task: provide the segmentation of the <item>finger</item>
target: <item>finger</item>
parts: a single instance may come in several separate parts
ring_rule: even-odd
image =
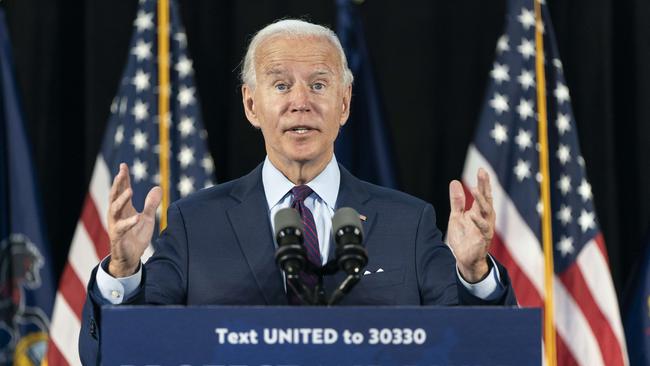
[[[118,221],[115,225],[115,232],[119,235],[121,235],[129,230],[138,223],[140,218],[140,214],[136,214],[128,218]]]
[[[462,213],[465,208],[465,201],[466,203],[465,194],[462,185],[459,181],[453,180],[450,184],[449,188],[449,192],[451,213]]]
[[[162,189],[158,186],[154,186],[149,192],[146,197],[143,212],[143,214],[153,218],[162,198]]]
[[[121,163],[120,166],[121,170],[125,171],[124,172],[123,185],[123,189],[131,188],[130,178],[130,174],[128,165],[125,163]]]
[[[473,197],[474,195],[475,203],[472,207],[472,209],[477,206],[480,213],[483,218],[487,218],[491,216],[493,209],[492,205],[488,202],[485,196],[480,192],[478,188],[473,188],[472,193]]]
[[[124,191],[118,196],[116,200],[111,203],[110,208],[110,213],[111,217],[115,218],[119,217],[119,216],[123,209],[125,205],[132,197],[133,191],[129,188]]]
[[[470,213],[470,217],[472,221],[481,232],[483,235],[488,236],[491,234],[491,230],[490,225],[487,220],[479,216],[474,213]]]
[[[121,183],[121,177],[122,171],[121,164],[119,168],[118,167],[118,172],[115,176],[112,183],[110,192],[109,197],[109,202],[113,202],[117,196],[118,194],[118,189]]]
[[[120,163],[118,173],[114,178],[109,197],[110,201],[108,202],[112,202],[126,189],[131,185],[125,182],[125,179],[128,179],[128,166],[124,163]]]
[[[489,204],[491,205],[493,201],[491,187],[490,179],[489,175],[485,169],[479,168],[477,175],[478,185],[479,190]]]

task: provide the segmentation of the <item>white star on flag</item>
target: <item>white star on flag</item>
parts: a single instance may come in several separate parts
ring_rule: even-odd
[[[185,116],[183,117],[182,117],[180,122],[178,125],[178,129],[182,136],[186,137],[191,134],[195,131],[194,124],[194,122],[191,117]]]
[[[194,88],[190,87],[191,88],[185,87],[181,87],[178,93],[178,97],[177,97],[179,104],[180,102],[181,107],[185,107],[195,102],[194,93]]]
[[[571,207],[566,205],[562,205],[560,209],[557,213],[557,217],[563,225],[567,225],[571,222],[572,218],[572,212]]]
[[[560,59],[556,58],[554,58],[552,62],[555,67],[559,70],[562,70],[562,63]]]
[[[177,188],[179,190],[181,197],[184,197],[188,195],[194,191],[194,178],[183,175],[180,179]]]
[[[497,83],[501,83],[501,82],[510,80],[508,72],[508,66],[495,63],[493,68],[491,72],[491,76]]]
[[[141,69],[139,69],[136,73],[135,77],[134,77],[132,82],[133,84],[136,88],[136,92],[140,92],[149,88],[150,86],[150,76]]]
[[[570,130],[570,118],[567,114],[558,113],[558,116],[556,122],[556,126],[558,129],[560,135],[564,135],[566,132]]]
[[[554,90],[554,94],[559,103],[563,103],[566,102],[570,100],[569,91],[566,85],[562,84],[563,83],[558,83],[556,89]]]
[[[571,237],[563,236],[559,242],[557,243],[557,247],[560,252],[561,252],[562,256],[565,256],[569,254],[573,253],[574,249],[573,243],[573,239]]]
[[[588,212],[584,210],[583,209],[579,218],[578,217],[578,222],[583,232],[585,232],[589,229],[593,229],[595,226],[595,216],[593,212]]]
[[[131,141],[133,145],[136,152],[136,153],[143,150],[147,148],[148,145],[147,140],[147,134],[139,130],[135,130],[134,134]]]
[[[519,159],[515,167],[514,168],[514,172],[520,182],[524,180],[526,178],[530,177],[531,172],[530,169],[530,163],[521,159]]]
[[[522,8],[520,15],[518,17],[519,22],[521,23],[523,27],[527,30],[532,26],[535,24],[535,17],[533,12],[525,8]]]
[[[132,110],[132,115],[133,113],[136,122],[139,122],[148,118],[148,105],[142,101],[138,100],[135,104]]]
[[[562,175],[560,179],[557,184],[558,188],[561,192],[564,196],[565,195],[570,192],[571,188],[571,179],[569,175]]]
[[[194,162],[194,154],[193,149],[187,146],[183,146],[181,149],[180,153],[178,155],[178,159],[180,163],[182,168],[185,168]]]
[[[533,117],[533,103],[528,100],[521,98],[518,106],[517,107],[517,112],[522,120],[525,120],[531,117]]]
[[[509,40],[507,35],[502,35],[499,39],[497,43],[497,49],[498,53],[502,53],[508,51],[509,51],[510,47],[509,46]]]
[[[137,17],[134,22],[135,27],[136,27],[138,32],[141,32],[147,30],[152,29],[153,25],[153,13],[148,13],[143,11],[139,11],[137,15]]]
[[[531,146],[532,146],[532,140],[531,133],[523,129],[519,129],[517,136],[515,138],[515,142],[519,147],[522,151]]]
[[[131,172],[134,178],[135,182],[138,182],[143,180],[146,179],[147,175],[147,163],[141,161],[137,158],[135,158],[133,164],[131,168]]]
[[[490,134],[494,139],[498,146],[504,142],[507,141],[508,137],[507,136],[507,129],[501,124],[497,122],[496,122],[494,127]]]
[[[535,84],[534,78],[533,74],[529,71],[525,70],[522,70],[521,74],[516,78],[524,90],[528,90],[528,88],[533,87]]]
[[[151,43],[146,42],[142,40],[139,40],[136,45],[132,50],[132,52],[136,57],[138,61],[148,60],[151,56]]]
[[[201,165],[207,174],[211,174],[213,172],[214,168],[214,164],[213,160],[209,155],[205,155],[202,160],[201,163]]]
[[[181,78],[183,78],[193,73],[192,62],[191,60],[184,56],[182,56],[182,58],[176,63],[175,68]]]
[[[563,165],[570,161],[570,148],[566,145],[560,144],[558,148],[556,156]]]
[[[591,186],[587,181],[583,179],[579,187],[578,188],[578,194],[582,197],[583,201],[591,200],[592,196],[592,191]]]
[[[490,106],[495,110],[497,114],[501,114],[509,109],[507,97],[498,93],[495,93],[494,97],[490,102]]]
[[[187,44],[187,38],[185,33],[183,32],[179,32],[174,35],[174,40],[178,42],[180,47],[183,48],[185,48]]]
[[[124,115],[126,113],[128,106],[128,99],[125,95],[120,101],[119,108],[119,113],[120,115]]]
[[[523,38],[521,43],[518,47],[517,49],[520,53],[526,60],[535,55],[535,51],[534,44],[530,41],[527,39]]]
[[[124,127],[121,125],[116,128],[114,139],[115,144],[118,145],[123,141],[124,137]]]

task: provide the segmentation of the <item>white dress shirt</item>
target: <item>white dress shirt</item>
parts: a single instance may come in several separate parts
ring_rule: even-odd
[[[334,214],[340,185],[340,171],[335,156],[331,160],[322,172],[311,181],[306,184],[313,190],[312,194],[305,199],[304,203],[312,212],[317,229],[320,250],[323,264],[327,263],[329,250],[332,241],[331,232],[332,218]],[[273,218],[279,209],[290,207],[292,196],[290,191],[295,185],[272,164],[267,155],[262,168],[262,180],[269,211],[269,219],[274,232]],[[105,257],[97,272],[97,285],[100,292],[105,299],[113,304],[119,304],[139,287],[142,275],[141,267],[133,276],[121,278],[115,278],[108,274],[104,268],[106,259]],[[466,282],[457,270],[457,275],[462,283],[473,295],[485,300],[492,300],[501,296],[504,290],[497,267],[492,258],[493,265],[491,271],[485,279],[480,282],[473,284]]]

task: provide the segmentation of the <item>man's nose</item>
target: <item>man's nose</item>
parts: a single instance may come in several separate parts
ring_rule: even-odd
[[[293,87],[292,93],[292,101],[291,112],[308,112],[311,110],[310,101],[310,91],[308,85],[298,84]]]

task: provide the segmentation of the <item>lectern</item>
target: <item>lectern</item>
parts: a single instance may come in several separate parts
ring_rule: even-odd
[[[214,306],[204,307],[179,307],[120,306],[102,308],[101,346],[102,365],[390,365],[541,365],[542,358],[540,310],[498,307],[237,307]]]

